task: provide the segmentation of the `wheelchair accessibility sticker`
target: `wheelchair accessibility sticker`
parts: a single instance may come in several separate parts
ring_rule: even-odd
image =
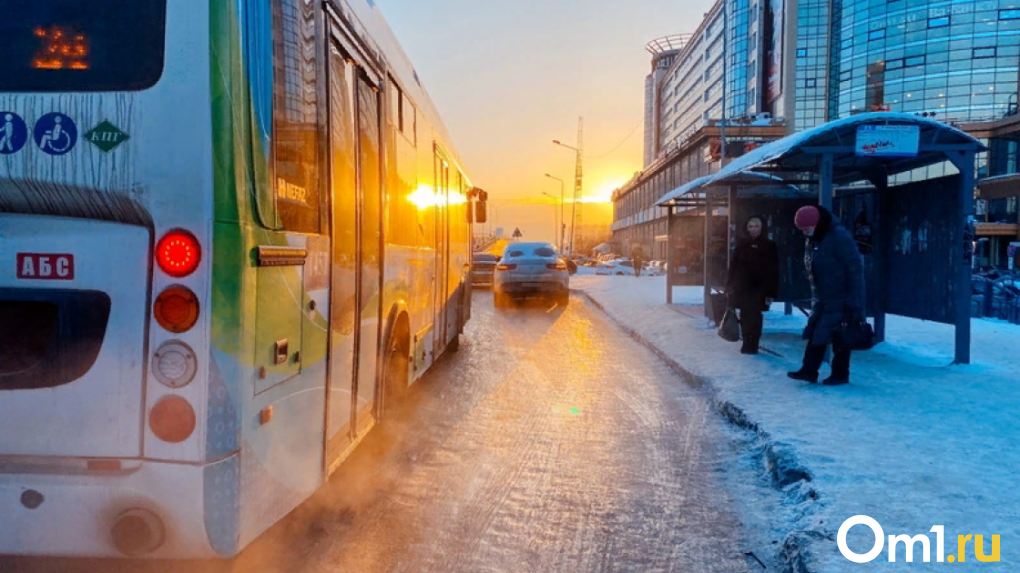
[[[34,136],[35,140],[40,149],[48,154],[56,156],[63,155],[72,150],[77,142],[78,132],[76,125],[71,118],[58,112],[53,112],[43,116],[35,123]]]
[[[0,111],[0,154],[8,155],[20,151],[27,141],[28,137],[27,126],[20,116],[11,112]]]

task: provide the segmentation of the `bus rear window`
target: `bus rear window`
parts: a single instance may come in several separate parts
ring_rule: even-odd
[[[4,0],[0,18],[0,42],[3,55],[0,59],[0,92],[78,92],[135,91],[149,88],[158,81],[163,72],[165,40],[166,0]]]

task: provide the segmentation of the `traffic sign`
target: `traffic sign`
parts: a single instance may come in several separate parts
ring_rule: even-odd
[[[515,228],[515,230],[513,234],[512,235],[513,238],[519,238],[523,237],[523,234],[519,228]]]

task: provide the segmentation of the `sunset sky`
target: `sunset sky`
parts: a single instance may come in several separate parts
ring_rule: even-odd
[[[655,37],[694,31],[711,1],[642,0],[634,3],[615,0],[517,0],[513,2],[466,0],[379,0],[382,10],[437,105],[475,184],[487,190],[495,203],[497,224],[511,230],[518,225],[530,240],[553,240],[555,210],[541,192],[559,196],[559,183],[544,177],[545,172],[564,179],[570,196],[575,158],[573,151],[551,144],[553,138],[575,146],[578,116],[585,117],[585,201],[608,201],[610,193],[642,167],[644,78],[651,64],[643,45]],[[611,208],[585,208],[585,222],[611,220]]]

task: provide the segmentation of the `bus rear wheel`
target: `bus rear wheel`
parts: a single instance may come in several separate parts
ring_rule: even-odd
[[[408,386],[409,362],[408,351],[400,337],[393,336],[389,343],[384,364],[384,405],[383,420],[386,421],[399,411],[406,397]]]

